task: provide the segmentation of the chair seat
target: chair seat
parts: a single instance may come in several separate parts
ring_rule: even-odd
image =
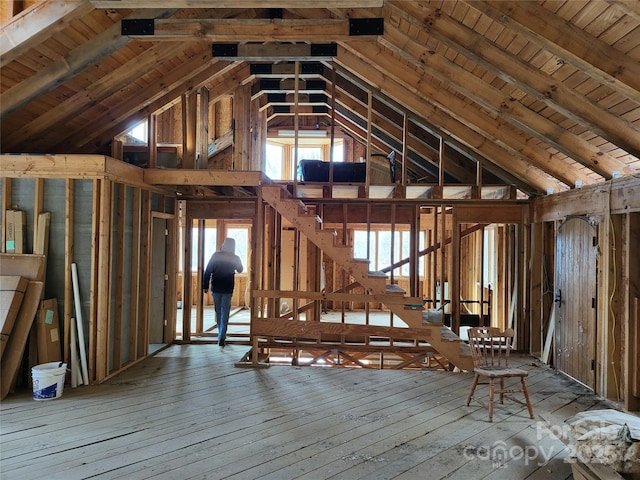
[[[496,378],[503,377],[524,377],[528,376],[528,372],[526,370],[515,368],[499,368],[493,369],[484,367],[486,368],[475,368],[474,371],[476,373],[483,376]]]
[[[510,328],[502,332],[497,327],[473,327],[468,332],[469,344],[474,363],[474,379],[465,405],[469,406],[481,377],[487,378],[489,381],[482,384],[489,384],[489,401],[488,405],[489,415],[489,421],[493,421],[494,397],[498,393],[500,404],[504,402],[505,394],[522,392],[525,398],[525,402],[531,419],[535,418],[525,379],[528,375],[528,371],[520,368],[509,367],[509,355],[515,332]],[[511,386],[505,386],[505,379],[514,377],[520,378],[521,387]],[[513,399],[520,403],[519,399]],[[496,383],[496,379],[501,380]]]

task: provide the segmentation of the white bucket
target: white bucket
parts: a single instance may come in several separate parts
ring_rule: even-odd
[[[34,400],[46,400],[58,398],[62,396],[66,374],[67,364],[60,362],[51,362],[32,367],[33,397]]]

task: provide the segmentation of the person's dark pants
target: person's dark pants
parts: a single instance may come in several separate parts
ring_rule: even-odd
[[[231,304],[232,294],[230,293],[212,293],[212,294],[216,316],[216,320],[218,331],[218,341],[219,345],[224,346],[226,340],[226,336]]]

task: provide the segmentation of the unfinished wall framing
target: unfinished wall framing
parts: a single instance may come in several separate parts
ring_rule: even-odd
[[[148,333],[150,322],[158,320],[149,318],[149,304],[152,300],[149,289],[151,217],[161,215],[169,224],[167,232],[175,232],[175,198],[163,191],[143,183],[143,170],[104,156],[17,156],[3,156],[2,185],[3,212],[2,223],[5,232],[5,211],[8,206],[14,206],[26,211],[28,237],[33,236],[33,220],[40,211],[51,211],[50,237],[44,298],[56,298],[62,323],[64,361],[70,362],[70,321],[76,316],[73,298],[71,266],[75,262],[77,269],[90,382],[98,383],[148,355]],[[169,279],[176,276],[175,237],[173,233],[168,238],[167,270]],[[166,309],[167,317],[159,320],[167,329],[166,342],[171,341],[175,323],[175,308]],[[175,306],[175,287],[162,301]],[[33,246],[29,240],[26,253],[33,252]]]

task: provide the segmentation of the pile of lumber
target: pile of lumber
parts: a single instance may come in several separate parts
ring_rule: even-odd
[[[50,212],[40,213],[35,227],[33,254],[24,253],[25,247],[25,212],[17,210],[5,210],[7,228],[5,244],[5,253],[0,254],[0,364],[0,399],[4,399],[16,382],[30,334],[36,336],[38,361],[44,363],[62,360],[56,299],[43,300],[50,219]],[[35,321],[37,328],[33,329]]]
[[[0,254],[0,283],[2,307],[1,314],[2,336],[0,380],[1,384],[0,398],[4,399],[9,392],[16,379],[30,332],[40,304],[44,286],[45,263],[46,255],[20,254]]]

